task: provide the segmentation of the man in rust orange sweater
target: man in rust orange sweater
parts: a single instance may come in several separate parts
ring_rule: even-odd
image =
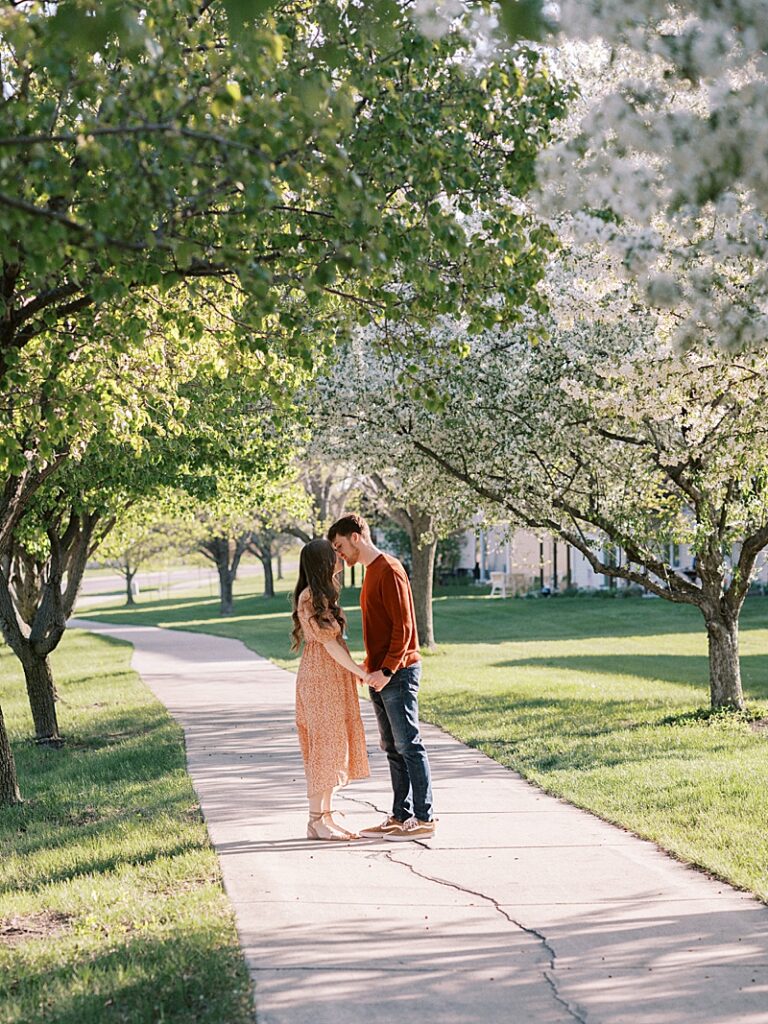
[[[359,832],[363,836],[399,842],[434,837],[430,766],[420,734],[418,714],[418,692],[421,667],[413,601],[409,580],[401,563],[395,558],[379,550],[372,542],[368,524],[361,516],[350,514],[333,523],[327,538],[347,565],[362,563],[366,570],[360,598],[368,684],[377,719],[382,746],[388,757],[394,795],[392,814],[381,824]]]

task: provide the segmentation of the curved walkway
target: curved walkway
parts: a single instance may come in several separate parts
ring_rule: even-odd
[[[428,844],[373,842],[334,844],[305,841],[304,781],[293,722],[293,676],[234,641],[202,634],[75,620],[71,625],[132,642],[135,648],[133,666],[185,729],[188,763],[235,912],[242,945],[254,983],[258,1024],[567,1024],[765,1024],[768,1020],[768,909],[754,899],[679,864],[653,846],[541,792],[514,774],[435,728],[424,728],[433,769],[439,824],[437,838]],[[339,802],[353,828],[368,825],[387,810],[389,782],[370,707],[362,702],[374,777],[351,786]]]

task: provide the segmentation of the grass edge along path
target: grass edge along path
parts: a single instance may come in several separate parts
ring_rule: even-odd
[[[470,588],[439,591],[434,606],[438,651],[426,657],[421,696],[422,718],[519,773],[544,790],[655,843],[678,858],[768,901],[768,730],[748,717],[702,715],[708,702],[706,636],[697,610],[639,598],[561,598],[548,600],[492,600]],[[287,651],[290,625],[289,581],[282,582],[283,591],[270,601],[241,590],[233,617],[219,618],[216,599],[191,596],[125,608],[94,609],[92,617],[105,621],[159,625],[232,637],[285,668],[296,668],[296,658]],[[768,718],[768,599],[756,598],[747,601],[742,618],[742,671],[751,718]],[[361,648],[358,590],[346,589],[341,599],[349,617],[350,646],[356,655]]]
[[[13,744],[24,805],[0,811],[0,1024],[222,1024],[253,1024],[252,995],[231,909],[186,766],[183,732],[130,666],[131,645],[79,631],[68,632],[53,659],[62,731],[68,741],[62,750],[39,748],[29,741],[31,723],[20,671],[7,648],[0,647],[0,695]]]

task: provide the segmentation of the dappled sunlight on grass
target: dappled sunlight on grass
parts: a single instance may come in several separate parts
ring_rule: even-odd
[[[251,1020],[249,985],[229,905],[186,767],[182,731],[128,667],[132,649],[129,644],[70,630],[52,658],[60,699],[58,713],[66,744],[60,751],[38,747],[29,741],[31,723],[20,673],[8,650],[0,647],[0,698],[12,734],[24,805],[5,810],[0,818],[0,921],[46,912],[67,924],[50,936],[32,935],[12,945],[0,943],[0,1019],[11,1024],[51,1019],[64,1024],[100,1024],[105,1020],[154,1021],[245,1024]]]
[[[114,618],[132,618],[140,621],[146,616],[154,616],[159,609],[167,614],[193,608],[218,608],[218,600],[210,598],[201,598],[193,595],[192,597],[152,601],[142,601],[134,606],[128,606],[123,603],[118,607],[109,605],[106,611],[101,605],[85,609],[82,613],[82,617],[97,619],[107,617],[110,621]]]

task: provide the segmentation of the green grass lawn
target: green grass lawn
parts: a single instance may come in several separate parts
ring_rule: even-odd
[[[7,1024],[241,1024],[253,1021],[249,984],[228,900],[185,765],[182,731],[129,668],[131,646],[79,632],[67,633],[52,661],[60,697],[59,715],[68,743],[62,750],[41,749],[30,743],[31,721],[19,669],[8,649],[0,647],[0,699],[14,746],[24,805],[0,813],[0,1023]]]
[[[567,598],[531,600],[491,600],[469,587],[438,591],[434,611],[439,651],[426,657],[421,699],[422,717],[526,776],[543,788],[654,841],[680,857],[768,899],[768,732],[744,717],[701,715],[708,704],[706,636],[697,610],[646,599]],[[91,615],[101,621],[146,623],[235,637],[287,668],[297,660],[288,650],[289,603],[286,591],[272,600],[242,594],[231,618],[219,619],[216,599],[191,596],[163,602],[143,602],[137,609],[100,609]],[[768,598],[752,598],[744,608],[741,639],[743,679],[752,717],[768,716]],[[359,652],[361,643],[358,591],[346,589],[342,600],[349,614],[351,647]]]

